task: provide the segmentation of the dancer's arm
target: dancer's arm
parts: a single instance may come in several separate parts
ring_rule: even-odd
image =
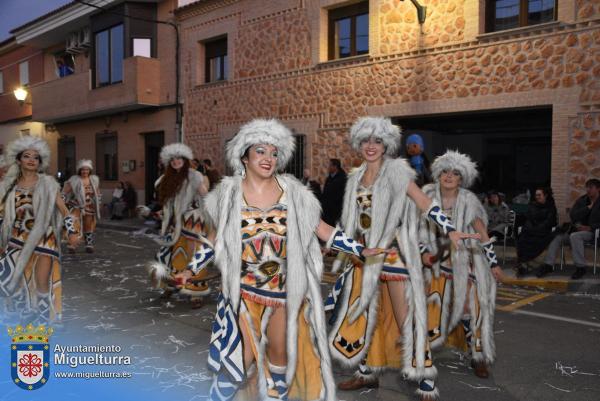
[[[489,237],[487,233],[487,228],[484,223],[480,218],[477,218],[473,221],[472,226],[475,230],[481,237],[481,245],[483,249],[485,255],[494,277],[498,282],[502,282],[504,278],[502,270],[497,261],[497,257],[494,250],[493,242]]]
[[[58,208],[64,219],[64,226],[67,231],[69,245],[75,247],[79,244],[80,240],[79,233],[75,229],[73,216],[71,216],[69,211],[64,202],[59,192],[56,197],[55,205]]]
[[[331,226],[321,220],[316,230],[316,234],[319,239],[327,244],[326,247],[350,254],[360,258],[380,254],[385,252],[385,249],[375,248],[366,248],[357,241],[350,237],[340,229]]]
[[[469,238],[480,239],[480,234],[469,234],[457,231],[452,222],[443,212],[440,206],[436,204],[412,181],[408,185],[407,193],[421,211],[426,212],[428,217],[447,235],[457,248],[459,246],[460,240]]]

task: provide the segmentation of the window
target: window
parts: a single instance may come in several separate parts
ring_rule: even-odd
[[[152,42],[150,38],[133,38],[133,56],[151,57],[151,46]]]
[[[26,61],[19,64],[19,77],[21,86],[25,86],[29,84],[29,66],[28,61]]]
[[[305,154],[305,140],[306,136],[302,134],[298,134],[294,129],[293,131],[296,143],[296,147],[293,155],[285,170],[286,173],[293,174],[297,179],[302,179],[303,175]]]
[[[118,138],[116,133],[100,133],[96,135],[96,156],[97,172],[101,179],[108,180],[118,180]]]
[[[555,20],[556,16],[556,0],[487,0],[486,6],[487,20],[487,31],[492,32],[549,22]]]
[[[329,59],[331,60],[360,55],[369,53],[369,1],[364,1],[359,3],[348,6],[330,10],[328,16],[328,39]]]
[[[122,82],[123,75],[124,42],[123,35],[123,24],[95,33],[95,86],[98,87],[112,84]]]
[[[73,74],[75,70],[75,64],[73,55],[63,52],[64,53],[59,53],[55,55],[55,62],[56,68],[55,70],[57,77],[62,78]]]
[[[0,70],[0,94],[4,93],[3,78],[3,74]]]
[[[227,37],[221,39],[210,41],[205,43],[205,83],[227,80],[228,72],[227,41]]]

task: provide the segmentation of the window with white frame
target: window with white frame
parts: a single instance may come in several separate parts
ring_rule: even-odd
[[[21,86],[25,86],[29,84],[29,65],[28,61],[26,61],[19,64],[19,77]]]

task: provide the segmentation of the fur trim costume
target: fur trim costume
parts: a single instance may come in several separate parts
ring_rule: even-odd
[[[94,248],[96,226],[97,222],[100,218],[101,202],[101,195],[99,187],[99,178],[95,175],[89,175],[89,185],[84,185],[82,177],[78,174],[70,177],[66,183],[71,190],[68,192],[63,192],[66,204],[69,209],[70,214],[74,217],[75,229],[85,240],[86,249],[90,250]],[[77,172],[84,167],[91,168],[91,161],[88,165],[85,160],[83,165],[81,160],[78,164]]]
[[[285,281],[294,284],[285,286],[284,305],[287,319],[286,330],[287,367],[274,367],[268,360],[266,349],[267,342],[266,329],[275,306],[242,296],[244,268],[242,263],[243,245],[242,227],[244,204],[242,190],[242,176],[226,177],[205,199],[205,210],[211,225],[216,229],[215,262],[222,275],[222,291],[213,327],[209,365],[215,374],[211,396],[220,399],[229,399],[235,395],[235,391],[246,378],[248,367],[243,367],[240,329],[244,328],[249,335],[251,344],[244,344],[244,347],[252,347],[257,365],[259,395],[262,400],[275,398],[286,399],[288,392],[290,399],[317,400],[335,400],[335,389],[327,343],[325,320],[321,297],[320,282],[323,266],[319,243],[315,231],[320,221],[320,210],[319,203],[311,192],[291,175],[275,175],[285,197],[286,215]],[[230,146],[227,152],[237,158],[244,154],[243,145]],[[260,138],[255,140],[261,143],[271,141]]]
[[[62,218],[55,205],[56,197],[59,192],[59,185],[53,177],[38,172],[38,181],[32,189],[20,188],[16,183],[18,176],[10,175],[0,182],[0,222],[1,220],[0,248],[5,250],[0,256],[0,296],[5,297],[6,314],[19,314],[23,320],[33,320],[37,323],[48,323],[62,318],[62,292],[60,262],[60,229]],[[38,261],[44,257],[50,257],[49,292],[41,293],[35,283],[35,274]],[[13,168],[16,163],[11,166],[12,171],[19,171]]]
[[[400,128],[392,124],[390,118],[380,117],[362,117],[355,122],[351,128],[350,133],[350,140],[352,148],[358,152],[360,151],[360,147],[362,142],[369,139],[372,136],[382,139],[385,147],[385,155],[394,157],[396,155],[401,139]]]
[[[257,144],[269,144],[277,147],[278,155],[276,165],[278,171],[282,171],[291,159],[295,148],[295,141],[291,131],[277,120],[273,119],[268,120],[262,119],[255,119],[241,127],[239,132],[233,139],[228,142],[226,152],[227,159],[230,165],[236,174],[243,174],[245,168],[241,160],[248,148]]]
[[[173,158],[179,157],[184,158],[191,161],[193,158],[193,153],[191,149],[186,145],[182,143],[173,143],[162,147],[160,154],[160,159],[162,164],[166,167]]]
[[[186,179],[176,195],[168,199],[162,210],[163,214],[161,233],[162,238],[159,242],[161,246],[155,257],[155,261],[149,264],[148,269],[150,274],[158,281],[156,285],[191,296],[203,296],[209,294],[209,289],[204,280],[208,274],[206,270],[194,275],[184,287],[179,289],[174,286],[171,277],[186,269],[192,259],[197,244],[207,242],[204,223],[201,215],[202,201],[198,191],[205,181],[205,177],[199,172],[190,168]],[[155,184],[157,188],[165,177],[161,175]]]
[[[474,240],[464,240],[465,246],[455,250],[436,225],[423,216],[419,236],[425,251],[437,256],[437,260],[434,264],[432,270],[426,269],[430,286],[428,298],[428,325],[430,341],[434,349],[446,343],[466,350],[470,348],[472,358],[476,361],[482,361],[488,364],[493,362],[495,355],[495,347],[493,337],[493,326],[496,290],[496,285],[487,260],[480,243]],[[460,188],[453,210],[444,211],[451,217],[458,231],[469,233],[475,233],[472,223],[479,218],[487,227],[487,217],[482,204],[473,193],[466,189]],[[441,204],[442,200],[439,183],[425,185],[423,189],[424,193]],[[469,299],[470,316],[463,316],[464,304]]]
[[[348,367],[360,366],[358,375],[368,380],[374,379],[377,373],[388,368],[401,369],[406,376],[414,380],[433,379],[437,374],[428,349],[426,327],[427,319],[424,286],[420,256],[414,240],[417,236],[418,216],[407,193],[408,186],[416,175],[404,159],[393,159],[385,157],[377,178],[367,195],[370,205],[370,212],[367,216],[357,205],[363,204],[364,190],[361,180],[366,170],[366,162],[348,176],[341,222],[345,232],[354,237],[360,233],[361,227],[367,227],[364,239],[366,247],[388,249],[394,242],[400,253],[383,257],[367,257],[365,263],[348,261],[345,255],[339,254],[333,268],[344,268],[327,302],[327,309],[334,309],[333,328],[329,335],[329,346],[333,359]],[[393,308],[386,280],[398,280],[403,282],[407,309],[407,316],[401,333],[393,316]],[[428,393],[429,398],[435,398],[438,394],[436,389]]]

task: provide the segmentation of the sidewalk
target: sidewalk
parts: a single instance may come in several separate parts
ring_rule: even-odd
[[[562,272],[557,264],[554,272],[540,279],[535,276],[535,273],[521,278],[517,278],[512,268],[515,264],[516,252],[514,247],[507,247],[506,252],[506,259],[503,269],[506,279],[502,285],[515,286],[540,289],[545,291],[566,292],[575,292],[600,294],[600,266],[597,266],[596,276],[592,272],[591,252],[587,250],[586,255],[588,258],[588,270],[585,276],[578,280],[572,280],[570,277],[574,270],[572,265],[563,266]],[[97,226],[102,229],[107,229],[130,232],[134,232],[146,228],[149,232],[158,233],[155,222],[145,224],[145,221],[137,218],[127,218],[129,219],[117,220],[102,219]],[[501,246],[496,248],[499,258],[499,262],[503,260]],[[333,260],[331,257],[326,259]]]

